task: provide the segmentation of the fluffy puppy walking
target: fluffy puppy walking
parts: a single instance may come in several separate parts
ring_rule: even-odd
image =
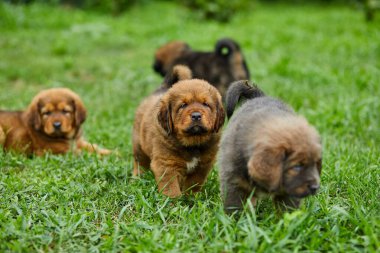
[[[225,210],[228,214],[236,210],[240,210],[248,198],[252,196],[252,202],[255,206],[258,197],[265,195],[271,196],[279,208],[298,208],[302,198],[316,193],[320,185],[320,179],[322,155],[320,138],[316,130],[303,117],[296,115],[292,109],[279,100],[266,96],[256,87],[249,86],[248,81],[239,81],[232,84],[227,92],[226,107],[228,117],[230,118],[240,97],[248,99],[235,113],[231,119],[223,135],[220,147],[218,161],[220,169],[221,192]]]
[[[55,154],[62,154],[72,150],[76,152],[84,150],[104,155],[111,153],[109,150],[98,148],[97,145],[86,142],[81,136],[81,126],[86,118],[86,110],[79,96],[69,89],[63,88],[53,88],[42,91],[35,96],[29,106],[25,111],[0,111],[0,144],[4,150],[11,150],[29,155],[42,155],[48,152]]]
[[[194,78],[204,79],[217,88],[223,97],[228,87],[231,82],[243,79],[249,79],[250,75],[245,59],[237,42],[231,39],[226,38],[217,41],[214,52],[205,52],[193,51],[187,43],[180,41],[173,41],[162,46],[156,51],[154,63],[153,67],[155,71],[163,76],[167,75],[175,65],[180,64],[188,66],[192,71]]]
[[[139,175],[142,168],[150,168],[154,175],[160,192],[170,197],[177,197],[189,189],[194,192],[199,191],[206,180],[215,160],[220,136],[219,129],[223,126],[225,115],[220,95],[216,89],[205,81],[197,79],[191,79],[190,70],[184,66],[176,66],[171,77],[166,79],[170,83],[166,83],[165,87],[173,86],[168,89],[163,88],[159,89],[141,103],[136,112],[133,130],[134,176]]]

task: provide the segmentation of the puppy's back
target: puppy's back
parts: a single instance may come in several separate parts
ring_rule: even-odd
[[[16,127],[21,126],[23,125],[21,117],[22,113],[22,111],[4,111],[0,110],[0,126],[4,128],[12,128]]]
[[[28,123],[23,121],[22,117],[23,111],[0,111],[0,145],[5,149],[12,149],[12,147],[16,145],[21,146],[24,144],[29,144],[31,140],[30,140],[26,124]]]
[[[224,131],[221,142],[220,149],[220,156],[222,160],[221,164],[226,164],[233,163],[233,167],[241,163],[245,165],[248,161],[249,152],[247,149],[253,141],[255,129],[267,121],[268,118],[280,116],[285,117],[289,115],[295,115],[292,109],[282,102],[276,99],[269,97],[258,97],[247,101],[238,109],[234,113],[229,122],[227,127]],[[222,166],[227,168],[230,166]]]

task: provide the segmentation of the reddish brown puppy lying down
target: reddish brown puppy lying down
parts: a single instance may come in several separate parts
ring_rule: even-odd
[[[133,133],[134,175],[140,174],[141,167],[150,168],[154,175],[160,192],[170,197],[178,197],[185,191],[199,191],[206,180],[215,160],[220,136],[219,130],[222,126],[224,121],[224,112],[220,95],[216,89],[205,81],[197,79],[191,79],[190,72],[186,66],[174,67],[174,75],[177,77],[170,80],[177,80],[170,89],[159,89],[152,95],[146,98],[140,105],[136,112]],[[167,83],[167,87],[172,85]]]
[[[320,138],[316,130],[303,117],[296,115],[292,109],[282,102],[273,98],[267,97],[256,87],[251,87],[247,81],[239,81],[231,85],[227,93],[227,116],[231,116],[240,97],[248,99],[233,115],[223,135],[220,147],[218,160],[220,168],[221,192],[225,210],[228,213],[241,209],[246,200],[251,196],[255,206],[257,198],[263,195],[268,195],[272,197],[278,207],[283,208],[293,208],[298,207],[302,198],[316,193],[320,185],[320,180],[322,153]]]
[[[67,88],[53,88],[42,91],[34,97],[28,108],[24,111],[0,111],[0,144],[4,150],[11,150],[27,154],[44,155],[47,151],[56,154],[62,154],[71,150],[77,152],[84,150],[104,155],[108,154],[112,151],[99,148],[95,145],[87,142],[81,137],[81,126],[86,118],[86,110],[79,96]]]

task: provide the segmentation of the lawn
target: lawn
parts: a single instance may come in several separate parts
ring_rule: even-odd
[[[376,252],[380,247],[380,17],[372,23],[366,23],[361,12],[348,6],[324,6],[257,5],[253,8],[237,13],[231,22],[226,24],[200,20],[195,13],[170,2],[152,2],[134,7],[119,17],[67,8],[57,8],[40,5],[22,6],[10,6],[0,2],[0,108],[12,110],[24,109],[36,93],[45,88],[63,86],[71,88],[82,97],[88,110],[88,118],[84,125],[84,132],[87,139],[108,148],[116,149],[121,154],[100,159],[88,153],[78,157],[71,155],[29,158],[12,153],[0,153],[0,252],[80,252],[97,252],[102,251],[125,252]],[[306,199],[299,210],[278,217],[270,201],[261,201],[255,210],[249,205],[237,220],[224,214],[219,192],[218,169],[216,165],[202,193],[172,201],[158,193],[152,174],[148,173],[138,179],[131,177],[132,166],[131,133],[135,109],[141,100],[156,88],[162,80],[151,68],[155,48],[169,40],[178,39],[186,41],[195,49],[211,51],[216,40],[225,36],[235,38],[241,45],[254,81],[268,94],[283,99],[309,120],[320,132],[323,142],[323,164],[321,189],[318,195]]]

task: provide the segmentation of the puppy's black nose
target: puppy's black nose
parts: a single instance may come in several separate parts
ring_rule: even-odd
[[[53,123],[54,128],[57,130],[59,130],[61,126],[61,122],[57,121]]]
[[[197,112],[193,112],[192,114],[191,112],[191,117],[193,121],[200,121],[202,116],[201,113]]]
[[[311,193],[311,194],[315,194],[319,188],[319,185],[317,184],[312,184],[308,186]]]

